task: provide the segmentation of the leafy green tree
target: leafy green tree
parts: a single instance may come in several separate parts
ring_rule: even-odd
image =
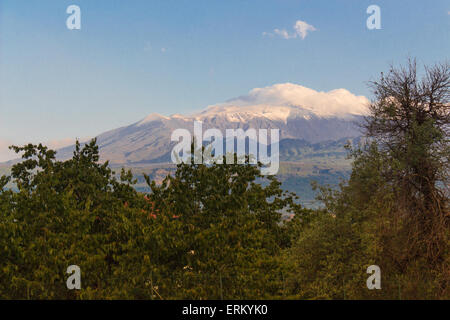
[[[133,190],[130,173],[122,172],[122,181],[118,181],[108,167],[108,163],[99,164],[98,149],[94,140],[82,147],[77,143],[73,158],[66,161],[55,161],[55,152],[41,145],[29,145],[22,147],[14,147],[15,151],[23,153],[23,161],[13,166],[11,172],[13,181],[17,186],[18,192],[2,191],[0,196],[2,209],[0,236],[1,241],[0,256],[2,256],[2,281],[0,285],[0,296],[4,298],[107,298],[112,295],[116,286],[120,287],[120,281],[126,278],[123,274],[123,266],[118,265],[118,257],[127,253],[129,241],[134,237],[126,228],[142,215],[136,208],[144,199]],[[82,272],[83,291],[69,291],[66,287],[66,268],[71,264],[80,265]],[[3,185],[8,179],[2,177]]]
[[[289,276],[291,294],[303,298],[339,298],[437,299],[449,297],[449,255],[448,174],[449,143],[448,145],[450,72],[447,64],[426,68],[424,78],[419,81],[415,62],[411,60],[407,67],[393,68],[378,81],[373,82],[375,100],[370,107],[371,113],[365,125],[368,140],[365,144],[348,149],[353,160],[351,178],[337,190],[321,188],[321,199],[325,205],[325,211],[312,214],[307,223],[300,224],[297,239],[287,251],[287,262],[293,271]],[[382,290],[369,291],[365,288],[366,268],[372,264],[379,265],[382,273]]]
[[[288,245],[289,239],[281,222],[281,212],[299,212],[300,207],[294,203],[293,195],[282,191],[279,182],[273,177],[263,177],[256,165],[179,165],[174,176],[168,176],[160,186],[146,178],[153,191],[147,195],[137,193],[133,187],[135,180],[131,172],[122,170],[119,180],[107,163],[99,163],[98,147],[94,140],[82,147],[77,141],[73,157],[65,161],[56,161],[55,152],[41,145],[29,145],[13,148],[17,152],[22,153],[23,161],[12,166],[11,177],[2,177],[0,181],[0,246],[1,268],[0,297],[26,299],[171,299],[182,298],[203,299],[276,297],[280,291],[280,249]],[[82,289],[70,291],[66,287],[66,267],[77,264],[81,269]],[[14,192],[4,188],[11,178],[18,190]]]
[[[167,246],[173,247],[172,251],[158,257],[172,274],[175,285],[178,289],[177,297],[200,299],[229,299],[267,297],[276,295],[279,289],[279,271],[277,259],[286,236],[280,225],[282,210],[297,212],[300,207],[294,203],[293,195],[283,192],[278,181],[273,176],[262,177],[258,167],[248,164],[242,165],[223,164],[219,165],[189,164],[180,164],[174,176],[167,177],[159,187],[147,179],[153,192],[148,197],[155,205],[156,212],[165,214],[167,236],[161,241]]]

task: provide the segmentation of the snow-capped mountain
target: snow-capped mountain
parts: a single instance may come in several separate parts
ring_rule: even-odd
[[[302,141],[308,143],[316,143],[328,141],[337,141],[346,138],[354,138],[361,135],[357,124],[367,112],[368,100],[362,96],[357,96],[344,89],[339,89],[326,92],[319,92],[296,84],[286,83],[252,90],[246,95],[235,98],[223,103],[210,106],[202,111],[189,115],[176,114],[171,116],[165,116],[153,113],[136,123],[100,134],[97,138],[102,158],[107,159],[116,164],[140,165],[147,163],[169,162],[170,158],[170,153],[175,142],[171,142],[170,138],[173,131],[179,128],[187,129],[192,132],[194,121],[202,121],[204,130],[215,127],[225,133],[225,129],[280,129],[280,140],[286,139]],[[64,148],[57,153],[63,158],[70,156],[73,148]]]

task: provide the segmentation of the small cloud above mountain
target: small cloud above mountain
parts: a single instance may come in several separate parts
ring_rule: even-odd
[[[277,28],[272,31],[274,32],[263,32],[264,37],[265,36],[272,36],[276,35],[279,36],[284,39],[293,39],[298,38],[305,39],[309,32],[315,31],[317,30],[314,26],[309,24],[306,22],[301,20],[297,20],[294,25],[293,28],[293,32],[291,33],[289,32],[285,29],[279,29]]]

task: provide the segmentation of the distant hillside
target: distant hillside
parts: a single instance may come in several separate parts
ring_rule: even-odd
[[[224,103],[211,106],[200,112],[190,115],[182,115],[176,114],[169,117],[153,113],[136,123],[100,134],[97,138],[102,159],[108,159],[112,163],[133,166],[139,166],[154,163],[169,163],[171,151],[176,142],[169,140],[174,130],[182,128],[193,132],[194,121],[202,121],[203,132],[211,128],[219,129],[225,137],[225,129],[280,129],[280,151],[284,161],[299,161],[306,157],[325,155],[341,156],[343,152],[340,148],[345,140],[358,138],[361,133],[358,125],[365,115],[368,101],[365,97],[355,95],[344,89],[339,89],[328,92],[320,92],[298,85],[287,83],[263,88],[254,89],[247,95],[232,99]],[[72,154],[73,146],[59,150],[58,155],[61,159],[69,158]]]

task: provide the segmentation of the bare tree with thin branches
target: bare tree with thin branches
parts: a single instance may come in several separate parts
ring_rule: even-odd
[[[370,106],[370,114],[363,125],[367,137],[376,141],[381,151],[389,163],[388,169],[384,174],[396,191],[397,207],[395,211],[405,228],[406,235],[405,247],[410,243],[413,250],[404,249],[415,254],[407,255],[409,260],[425,252],[430,265],[448,268],[448,262],[445,261],[449,247],[450,215],[448,205],[449,168],[450,148],[449,140],[450,122],[450,67],[447,62],[424,68],[423,72],[419,74],[416,59],[409,59],[406,66],[392,67],[386,75],[382,73],[380,79],[370,83],[374,94],[374,99]]]

